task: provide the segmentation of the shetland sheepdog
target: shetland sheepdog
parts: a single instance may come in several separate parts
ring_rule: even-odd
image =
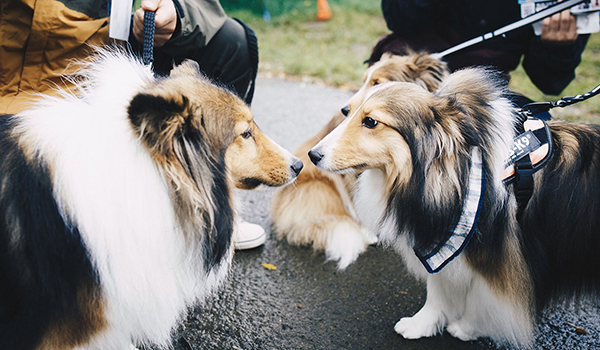
[[[212,83],[202,75],[195,63],[186,62],[174,68],[169,77],[154,77],[150,68],[124,53],[106,51],[82,70],[76,95],[66,91],[59,97],[42,97],[36,107],[13,116],[4,116],[0,121],[0,219],[0,349],[22,350],[103,349],[130,349],[131,345],[154,344],[168,347],[172,329],[185,314],[187,308],[204,297],[219,284],[228,271],[233,253],[231,236],[235,214],[232,204],[231,186],[249,189],[259,185],[278,186],[292,182],[301,168],[299,160],[268,139],[254,123],[249,107],[231,92]]]
[[[360,223],[352,203],[352,195],[356,180],[356,175],[332,174],[320,170],[311,163],[308,157],[308,151],[343,121],[346,110],[342,109],[335,114],[329,123],[315,135],[304,142],[294,153],[306,166],[293,186],[285,187],[277,190],[273,197],[271,214],[274,229],[279,239],[286,238],[289,243],[301,245],[312,245],[315,250],[325,250],[327,260],[338,261],[338,268],[344,269],[355,260],[366,248],[377,240]],[[449,73],[447,65],[425,53],[411,52],[404,56],[384,54],[380,60],[365,71],[362,86],[355,96],[361,95],[365,89],[384,82],[391,81],[413,82],[431,91],[435,91],[441,82]]]
[[[479,67],[456,72],[445,79],[437,92],[432,93],[413,83],[384,83],[367,90],[350,104],[348,118],[310,151],[311,160],[322,170],[340,174],[360,171],[354,203],[361,222],[378,236],[379,241],[395,248],[413,274],[427,282],[427,299],[422,309],[412,317],[402,318],[395,326],[396,332],[409,339],[433,336],[445,329],[453,336],[463,340],[489,337],[498,342],[524,347],[531,346],[535,328],[536,313],[550,304],[575,297],[597,297],[600,290],[600,155],[600,127],[556,121],[549,122],[549,138],[554,146],[543,167],[533,174],[533,194],[525,206],[519,209],[513,187],[503,181],[503,173],[512,148],[519,118],[516,108],[506,99],[504,87],[497,73]],[[454,241],[453,229],[458,227],[458,219],[469,216],[477,219],[471,227],[470,235],[440,269],[429,271],[426,252],[447,249]],[[471,198],[479,198],[474,207]]]

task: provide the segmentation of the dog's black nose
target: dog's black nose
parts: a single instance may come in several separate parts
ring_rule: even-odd
[[[315,165],[323,158],[323,154],[319,153],[319,152],[314,150],[310,150],[308,154],[311,160]]]
[[[299,175],[299,174],[303,168],[303,163],[298,159],[296,159],[291,166],[292,171],[297,175],[295,176]]]
[[[344,107],[341,110],[341,111],[344,116],[348,116],[350,110],[350,106],[348,105]]]

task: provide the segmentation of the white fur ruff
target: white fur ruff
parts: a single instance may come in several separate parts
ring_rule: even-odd
[[[127,106],[132,97],[146,84],[154,79],[149,68],[130,58],[108,53],[101,64],[86,73],[86,79],[93,84],[84,88],[81,97],[70,95],[65,98],[45,98],[36,109],[22,113],[17,130],[28,143],[34,145],[35,155],[43,158],[49,165],[57,201],[64,217],[78,227],[99,276],[108,326],[87,346],[80,349],[127,349],[130,343],[149,341],[161,345],[169,344],[172,329],[190,305],[209,293],[226,274],[232,255],[230,250],[224,263],[207,275],[204,269],[200,252],[187,246],[184,234],[177,223],[167,184],[151,157],[134,134],[127,115]]]

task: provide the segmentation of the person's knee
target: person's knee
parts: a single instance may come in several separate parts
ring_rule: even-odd
[[[256,39],[252,30],[234,19],[228,18],[222,28],[216,33],[207,46],[208,56],[212,57],[211,62],[203,67],[208,74],[214,76],[224,84],[233,88],[247,103],[251,103],[253,92],[254,80],[256,76],[258,63],[258,49]]]
[[[227,18],[226,22],[210,41],[207,46],[208,49],[218,50],[225,60],[235,62],[238,64],[249,64],[249,54],[246,33],[243,26],[235,20],[230,18]]]

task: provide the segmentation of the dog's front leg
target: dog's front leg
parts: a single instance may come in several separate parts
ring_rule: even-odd
[[[474,277],[466,296],[466,302],[464,311],[458,319],[449,321],[447,331],[453,336],[464,341],[474,340],[483,336],[489,337],[498,342],[508,341],[513,344],[520,344],[521,348],[530,345],[533,338],[534,328],[530,308],[525,300],[514,298],[514,295],[504,295],[493,291],[485,280],[480,277]]]
[[[427,297],[424,307],[412,317],[406,317],[397,322],[394,328],[397,333],[408,339],[417,339],[423,337],[428,337],[433,336],[442,331],[448,321],[446,316],[443,311],[446,307],[446,295],[441,282],[439,276],[428,276],[427,281]]]
[[[501,305],[497,299],[483,279],[479,277],[473,279],[469,289],[466,292],[464,313],[458,319],[450,321],[446,331],[454,337],[464,341],[469,341],[477,339],[481,335],[485,334],[486,328],[495,329],[489,325],[495,321],[493,315],[498,315],[494,310],[496,305]],[[506,309],[510,308],[507,304]]]

